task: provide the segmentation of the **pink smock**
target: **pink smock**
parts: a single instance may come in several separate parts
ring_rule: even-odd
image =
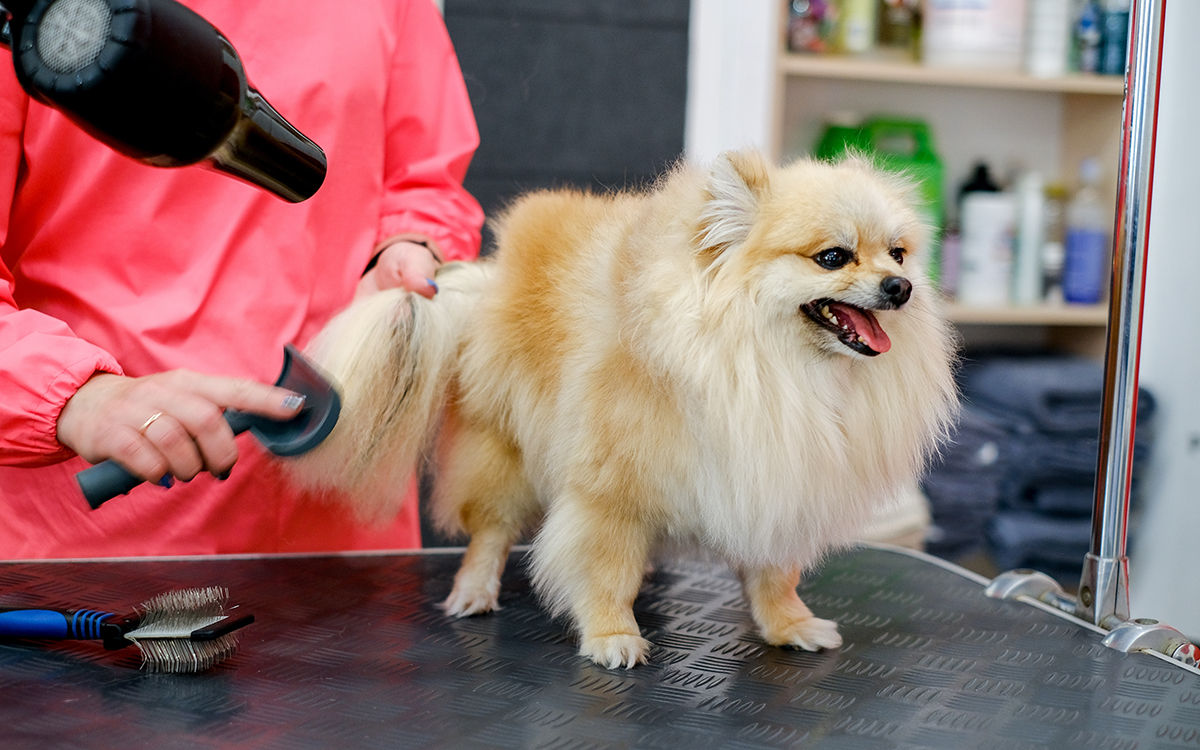
[[[315,197],[295,205],[224,175],[194,167],[163,169],[142,165],[101,145],[56,112],[30,100],[17,85],[10,64],[0,63],[0,448],[0,559],[301,552],[419,547],[415,485],[396,490],[410,494],[402,516],[384,527],[358,525],[344,507],[302,496],[287,484],[276,462],[248,434],[238,437],[240,459],[225,482],[204,474],[168,489],[147,484],[92,511],[83,500],[73,475],[88,465],[56,440],[56,420],[65,402],[97,371],[139,376],[178,368],[272,383],[281,369],[284,343],[305,344],[336,311],[348,304],[377,243],[396,234],[414,232],[432,237],[450,260],[477,256],[483,211],[461,185],[479,138],[459,66],[442,20],[431,0],[361,0],[331,4],[285,0],[184,0],[228,37],[242,57],[252,83],[279,112],[326,151],[328,176]]]

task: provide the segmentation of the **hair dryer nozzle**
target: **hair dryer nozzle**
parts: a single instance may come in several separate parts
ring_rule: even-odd
[[[238,120],[223,142],[209,155],[208,160],[214,169],[232,175],[268,190],[289,201],[300,202],[312,196],[322,184],[327,170],[327,161],[322,149],[286,121],[254,88],[249,88],[238,110]]]

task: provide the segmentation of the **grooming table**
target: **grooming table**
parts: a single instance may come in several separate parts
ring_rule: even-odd
[[[802,583],[801,594],[817,615],[838,621],[846,644],[836,652],[812,653],[768,647],[755,635],[736,576],[718,564],[676,563],[649,575],[635,606],[644,635],[653,642],[652,663],[629,671],[603,669],[581,659],[564,622],[548,619],[529,589],[520,552],[506,571],[499,612],[462,620],[447,619],[436,605],[449,591],[460,551],[411,554],[1,564],[0,606],[92,606],[123,612],[152,595],[178,587],[228,586],[231,602],[257,619],[242,632],[240,654],[209,672],[195,675],[142,674],[134,648],[108,653],[96,642],[0,641],[0,746],[7,748],[380,748],[713,749],[792,748],[1112,748],[1200,748],[1200,673],[1168,659],[1104,648],[1101,632],[1034,605],[984,597],[985,579],[921,554],[868,546],[837,555]]]

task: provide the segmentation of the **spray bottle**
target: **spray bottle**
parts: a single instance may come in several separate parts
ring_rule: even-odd
[[[1100,164],[1094,159],[1085,159],[1080,166],[1081,187],[1068,205],[1066,213],[1065,250],[1063,273],[1063,295],[1066,302],[1080,304],[1095,304],[1101,301],[1103,285],[1107,275],[1106,263],[1109,255],[1108,224],[1103,206],[1099,198],[1097,186],[1100,178]]]

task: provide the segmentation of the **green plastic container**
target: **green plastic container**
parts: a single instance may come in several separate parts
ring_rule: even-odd
[[[835,160],[850,150],[855,150],[874,159],[877,165],[884,169],[905,173],[917,182],[920,207],[933,231],[926,269],[932,282],[937,283],[940,276],[940,248],[945,219],[943,195],[944,167],[934,148],[931,130],[924,121],[879,117],[868,120],[856,128],[844,125],[829,125],[816,144],[814,155],[819,159]]]

